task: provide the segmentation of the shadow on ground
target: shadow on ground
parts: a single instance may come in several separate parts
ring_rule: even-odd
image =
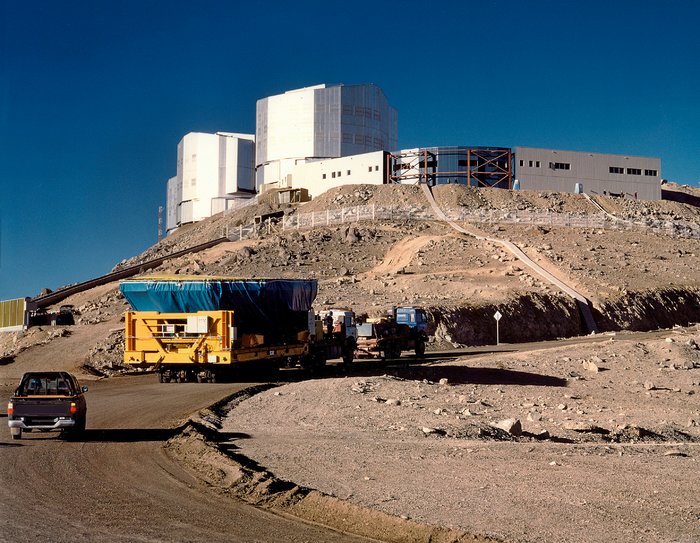
[[[448,384],[511,385],[530,386],[567,387],[566,379],[542,374],[496,368],[477,368],[458,366],[409,366],[407,367],[393,367],[389,373],[393,375],[404,379],[421,380],[426,379],[437,383],[442,379],[447,379]]]
[[[151,428],[149,429],[87,429],[82,433],[78,435],[66,435],[65,438],[70,441],[83,442],[150,442],[167,441],[176,435],[181,432],[181,428]]]

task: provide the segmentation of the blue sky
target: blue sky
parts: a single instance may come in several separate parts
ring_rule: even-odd
[[[376,83],[399,113],[399,147],[446,145],[519,145],[661,157],[663,178],[691,185],[700,182],[700,1],[495,1],[389,2],[277,1],[259,2],[162,0],[0,1],[0,299],[27,296],[106,273],[121,260],[137,254],[157,241],[157,209],[165,200],[165,181],[176,173],[176,143],[189,131],[255,132],[255,100],[287,90],[320,83]]]

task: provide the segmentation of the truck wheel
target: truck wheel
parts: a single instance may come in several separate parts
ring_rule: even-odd
[[[382,355],[383,360],[391,359],[395,359],[401,357],[401,351],[398,346],[393,344],[388,344],[386,348]]]
[[[425,342],[422,340],[417,340],[415,348],[415,353],[417,357],[423,357],[425,354]]]
[[[17,440],[21,439],[22,435],[22,429],[20,428],[10,428],[12,437],[13,440]]]
[[[76,421],[76,423],[69,433],[71,437],[80,436],[85,432],[86,424],[86,417],[82,417]]]

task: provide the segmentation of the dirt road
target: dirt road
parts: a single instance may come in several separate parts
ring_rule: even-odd
[[[202,542],[237,541],[321,541],[326,542],[367,541],[289,519],[283,518],[241,503],[206,486],[170,458],[162,445],[175,433],[175,428],[190,414],[246,386],[239,384],[200,385],[186,384],[167,386],[158,384],[151,375],[88,383],[88,430],[83,441],[63,441],[56,433],[28,434],[20,441],[12,441],[4,416],[0,420],[0,542],[145,542],[175,541]],[[9,379],[0,384],[0,399],[5,406],[13,384]]]

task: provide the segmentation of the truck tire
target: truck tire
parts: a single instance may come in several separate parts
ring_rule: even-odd
[[[347,368],[353,363],[355,351],[357,346],[355,340],[352,338],[348,338],[343,347],[341,355],[344,364]]]
[[[22,437],[22,429],[20,428],[10,428],[13,441],[14,440],[20,440]]]
[[[421,339],[420,339],[416,341],[415,349],[415,353],[417,357],[421,357],[422,358],[425,354],[425,341]]]
[[[77,421],[72,433],[75,435],[81,435],[85,432],[86,426],[86,416],[83,416]]]
[[[387,360],[392,359],[400,358],[401,354],[400,348],[392,343],[386,345],[386,346],[382,352],[381,355],[382,360],[386,362]]]

